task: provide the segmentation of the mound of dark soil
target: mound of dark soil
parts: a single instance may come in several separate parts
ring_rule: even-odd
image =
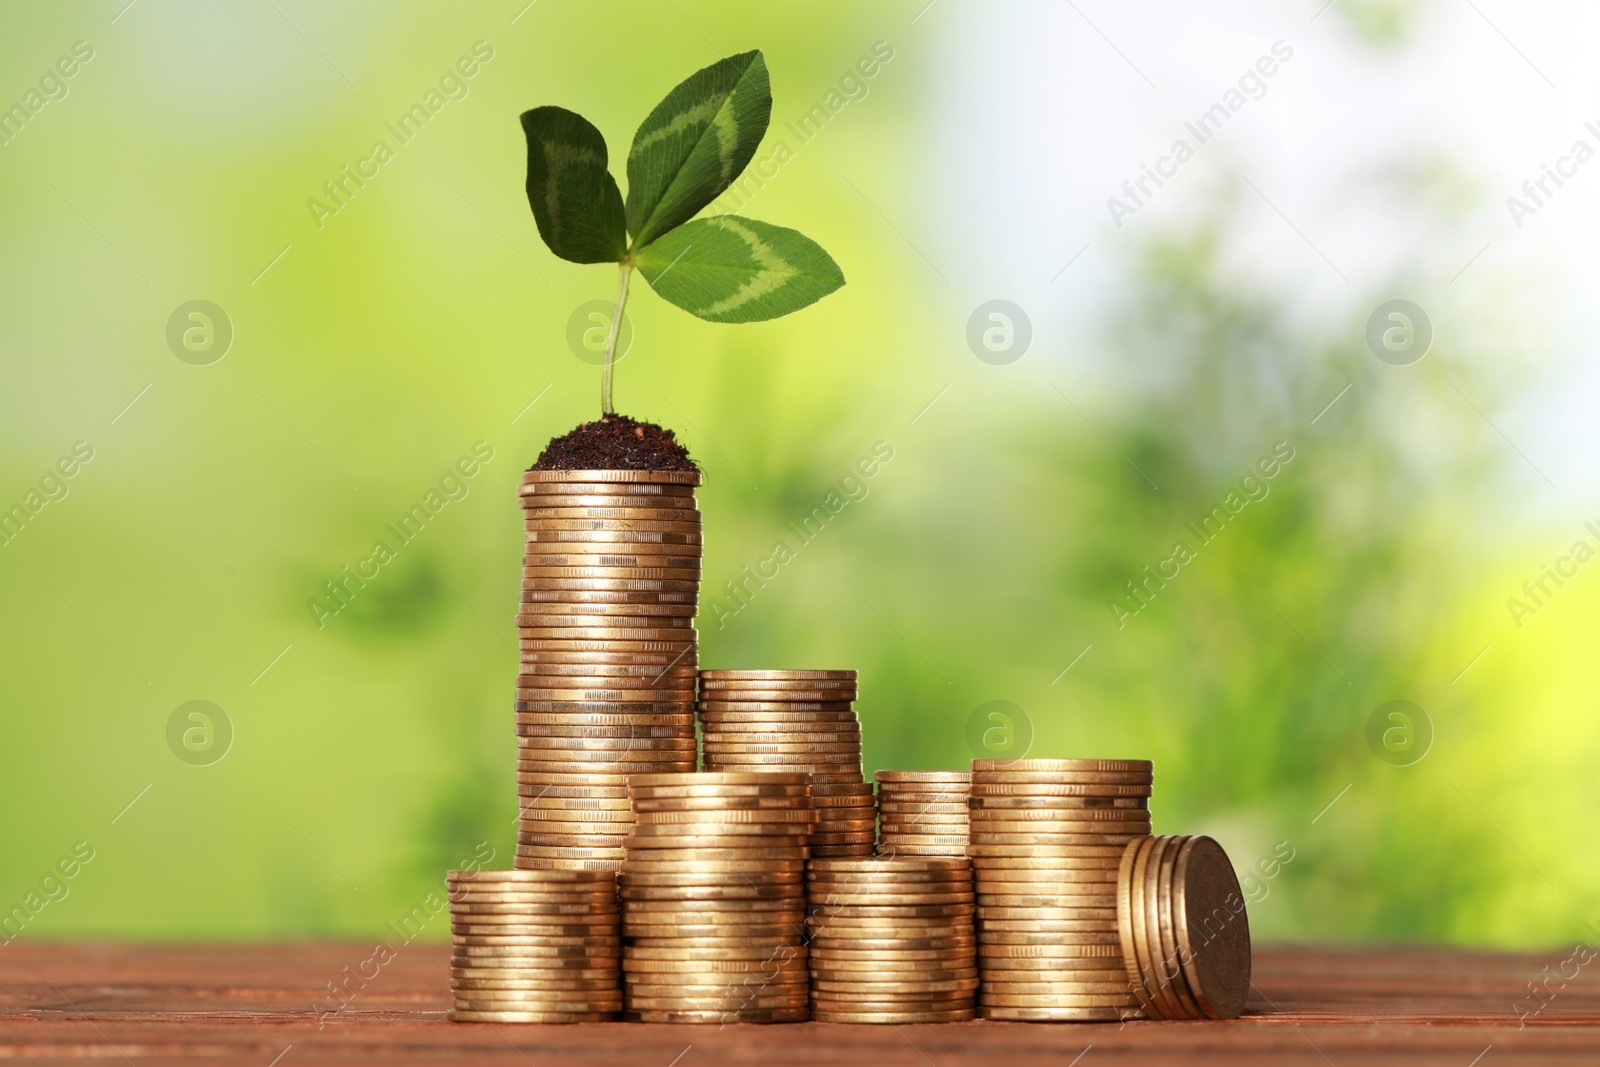
[[[684,446],[677,441],[673,432],[653,423],[638,421],[623,415],[608,415],[597,421],[581,424],[570,432],[550,441],[530,470],[644,470],[689,471],[697,469]]]

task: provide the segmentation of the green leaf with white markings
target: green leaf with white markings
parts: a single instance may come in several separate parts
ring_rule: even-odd
[[[845,284],[843,274],[827,252],[800,232],[732,214],[697,220],[678,227],[634,254],[636,266],[659,296],[703,319],[719,322],[753,322],[779,317],[810,305]]]
[[[527,193],[542,239],[558,257],[578,263],[618,262],[627,251],[624,208],[618,185],[607,169],[607,149],[600,131],[580,115],[563,108],[548,106],[530,110],[520,115],[528,146]]]
[[[750,161],[768,126],[772,102],[768,73],[762,53],[758,50],[729,57],[697,72],[674,88],[643,122],[636,133],[627,162],[629,188],[626,205],[627,228],[638,250],[690,219],[730,186]]]

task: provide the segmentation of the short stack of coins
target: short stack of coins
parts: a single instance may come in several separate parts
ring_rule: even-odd
[[[817,1021],[860,1023],[931,1023],[973,1019],[978,977],[974,928],[974,897],[971,864],[965,858],[896,856],[813,860],[808,871],[812,1016]]]
[[[615,874],[576,870],[449,871],[447,878],[453,945],[450,980],[453,1003],[452,1018],[458,1021],[547,1023],[607,1021],[621,1009],[619,919]]]
[[[700,672],[700,716],[703,770],[712,771],[803,771],[810,774],[817,817],[816,833],[812,841],[812,856],[863,856],[872,854],[876,831],[872,786],[862,774],[860,724],[853,706],[857,693],[857,672],[853,670],[704,670]]]
[[[1040,759],[974,759],[969,802],[969,847],[977,888],[980,988],[979,1009],[983,1018],[1016,1021],[1095,1021],[1142,1017],[1141,1003],[1128,983],[1118,922],[1118,873],[1127,843],[1150,834],[1151,762],[1140,760]]]
[[[634,775],[629,784],[636,824],[626,842],[620,884],[625,945],[622,959],[625,1019],[647,1022],[787,1022],[807,1019],[809,992],[805,936],[807,842],[813,829],[807,773],[758,772]]]
[[[1137,839],[1126,846],[1118,873],[1119,923],[1126,973],[1148,1016],[1163,1019],[1235,1018],[1243,1011],[1250,989],[1251,947],[1244,895],[1225,851],[1212,838],[1201,836],[1154,836]]]
[[[968,800],[970,773],[963,771],[896,771],[880,770],[876,774],[878,792],[879,832],[878,852],[883,855],[966,856],[968,841]]]
[[[525,520],[526,553],[518,618],[521,663],[516,698],[521,806],[516,867],[618,870],[631,820],[626,787],[628,775],[695,769],[694,700],[698,642],[694,625],[702,557],[701,516],[694,497],[698,471],[526,471],[520,491]]]

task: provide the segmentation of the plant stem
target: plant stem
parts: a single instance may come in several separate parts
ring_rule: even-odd
[[[620,274],[617,295],[605,343],[601,388],[601,403],[603,416],[615,414],[612,400],[612,380],[615,348],[618,337],[633,265],[630,259],[624,259],[620,264]]]

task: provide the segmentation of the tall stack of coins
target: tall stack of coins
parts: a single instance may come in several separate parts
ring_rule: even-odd
[[[807,841],[813,828],[807,774],[767,772],[634,775],[629,784],[636,824],[626,842],[620,882],[625,944],[622,961],[626,1019],[648,1022],[777,1022],[805,1020],[808,1009],[808,979],[805,932]]]
[[[965,856],[968,842],[968,798],[970,773],[965,771],[895,771],[881,770],[876,773],[878,792],[879,830],[878,852],[883,855]]]
[[[973,861],[977,889],[981,1016],[1000,1020],[1111,1020],[1141,1016],[1141,1003],[1128,983],[1118,922],[1118,873],[1127,843],[1150,834],[1151,762],[1138,760],[1034,759],[974,759],[969,802],[969,853]]]
[[[610,1020],[621,1007],[619,959],[621,950],[615,874],[574,870],[450,871],[447,876],[453,943],[450,978],[454,1020],[492,1022],[577,1022]]]
[[[1245,900],[1230,861],[1221,846],[1209,837],[1163,836],[1137,839],[1125,847],[1117,877],[1119,920],[1126,975],[1148,1015],[1164,1019],[1234,1018],[1242,1012],[1250,987],[1251,949]]]
[[[861,771],[861,732],[853,704],[857,694],[857,671],[850,670],[701,670],[699,712],[702,731],[702,767],[708,771],[804,771],[810,773],[818,823],[812,842],[812,856],[871,855],[876,829],[871,787]]]
[[[811,936],[812,1014],[817,1021],[868,1023],[909,1023],[958,1021],[974,1018],[974,996],[979,983],[974,934],[974,896],[970,862],[963,858],[910,856],[812,860],[808,873]]]
[[[701,517],[693,494],[699,472],[601,470],[526,472],[520,490],[525,516],[526,549],[519,616],[521,663],[516,695],[521,811],[516,862],[518,868],[574,868],[616,871],[631,822],[626,786],[628,774],[694,770],[694,706],[698,638],[693,625],[701,570]]]

